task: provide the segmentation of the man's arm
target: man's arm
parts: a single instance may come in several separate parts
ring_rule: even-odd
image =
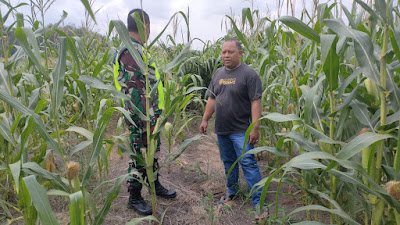
[[[205,134],[207,134],[208,121],[211,117],[215,110],[215,99],[210,97],[209,97],[207,101],[206,107],[202,120],[200,127],[200,133]]]
[[[259,139],[259,128],[260,122],[258,121],[257,120],[261,117],[261,98],[260,98],[253,100],[251,103],[252,121],[253,124],[256,120],[258,122],[254,125],[254,126],[250,134],[249,139],[249,144],[253,145],[257,143]]]

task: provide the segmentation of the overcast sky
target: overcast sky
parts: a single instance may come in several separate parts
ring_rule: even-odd
[[[234,15],[239,17],[243,8],[248,7],[254,9],[258,9],[263,17],[268,15],[273,19],[277,19],[278,7],[278,0],[255,0],[251,1],[247,0],[143,0],[143,9],[149,14],[151,22],[151,32],[150,39],[154,39],[166,25],[171,17],[175,12],[182,11],[187,12],[189,7],[190,30],[192,38],[199,38],[205,41],[208,40],[214,41],[222,37],[227,33],[223,25],[221,29],[222,22],[226,19],[226,15]],[[94,2],[92,10],[97,11],[96,15],[97,25],[93,28],[102,34],[106,34],[108,30],[109,21],[119,19],[126,23],[126,18],[129,11],[134,8],[140,8],[141,0],[88,0]],[[72,24],[80,27],[85,20],[85,14],[84,7],[80,0],[55,0],[45,15],[45,23],[56,23],[61,17],[63,10],[67,12],[68,16],[64,23],[65,25]],[[280,0],[280,2],[285,2],[281,8],[281,14],[286,14],[286,2],[290,1],[295,3],[295,9],[296,15],[300,15],[304,5],[311,11],[313,0]],[[30,6],[25,6],[18,9],[18,11],[30,16]],[[350,11],[353,0],[341,0],[341,1]],[[13,5],[23,2],[29,3],[29,0],[7,0]],[[0,8],[3,15],[6,13],[5,8],[3,4]],[[172,35],[172,26],[169,26],[166,32]],[[180,25],[184,27],[184,21],[179,16]],[[320,2],[334,2],[334,0],[320,0]],[[180,28],[177,33],[180,39],[182,32]],[[42,0],[44,2],[53,0]]]

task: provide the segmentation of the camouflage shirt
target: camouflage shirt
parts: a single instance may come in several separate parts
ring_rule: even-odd
[[[120,66],[118,78],[117,77],[118,82],[121,87],[121,92],[129,96],[133,104],[146,116],[146,84],[145,86],[146,79],[145,75],[141,72],[138,65],[127,49],[126,49],[119,53]],[[158,106],[158,90],[152,97],[151,101],[149,105],[150,125],[152,126],[156,124],[157,118],[161,115],[161,111]],[[140,129],[146,127],[146,121],[141,119],[133,110],[130,103],[125,103],[125,108],[129,111],[131,115],[131,119],[136,123],[133,125],[127,120],[125,120],[128,126],[134,126]],[[156,68],[150,66],[152,60],[149,60],[150,62],[148,67],[150,86],[151,89],[156,87],[157,80],[155,76]],[[138,43],[134,38],[132,40],[139,53],[143,56],[143,46]]]

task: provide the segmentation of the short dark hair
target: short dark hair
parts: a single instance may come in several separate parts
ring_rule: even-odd
[[[144,10],[140,9],[132,9],[128,14],[127,21],[128,27],[128,31],[133,32],[138,32],[138,27],[135,20],[134,19],[132,14],[136,12],[138,13],[141,20],[145,25],[149,25],[150,24],[150,20],[148,15]]]
[[[225,40],[224,40],[223,44],[226,42],[232,41],[236,43],[235,44],[239,51],[242,50],[242,46],[240,45],[242,45],[240,41],[239,41],[235,38],[229,38]]]

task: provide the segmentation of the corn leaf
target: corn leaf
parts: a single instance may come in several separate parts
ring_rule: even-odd
[[[40,88],[38,88],[34,90],[31,93],[31,95],[29,99],[29,103],[28,108],[32,110],[35,110],[35,108],[38,104],[40,91]],[[35,86],[38,86],[38,83],[36,82]],[[47,104],[47,101],[46,102]]]
[[[18,99],[9,95],[10,94],[6,93],[2,90],[0,90],[0,98],[8,104],[16,109],[22,113],[26,115],[31,116],[36,125],[37,130],[38,129],[39,133],[42,138],[50,148],[52,148],[57,154],[61,156],[65,155],[65,151],[49,134],[45,126],[42,121],[41,117],[20,103]]]
[[[300,169],[304,170],[319,169],[325,169],[326,167],[325,165],[320,162],[317,161],[312,159],[306,159],[304,160],[291,165],[291,167]]]
[[[355,0],[355,2],[356,2],[370,14],[374,19],[379,20],[383,23],[385,23],[381,17],[370,7],[363,1],[361,0]],[[386,9],[385,11],[385,16],[386,14]],[[381,0],[377,0],[379,1]]]
[[[186,59],[187,56],[190,51],[191,43],[193,42],[189,41],[191,42],[186,43],[183,48],[181,52],[169,63],[166,65],[165,69],[166,73],[168,71],[170,71]]]
[[[370,114],[369,116],[370,112],[368,110],[367,105],[366,105],[355,100],[353,100],[350,104],[350,105],[352,108],[356,117],[362,124],[366,125],[372,130],[374,130],[374,127],[371,121]]]
[[[386,118],[386,123],[383,125],[386,125],[396,122],[400,119],[400,110],[395,113],[391,115]]]
[[[339,57],[336,52],[336,48],[337,40],[336,35],[321,35],[321,60],[323,64],[323,69],[328,81],[329,85],[329,90],[332,92],[338,88],[339,62]]]
[[[268,119],[275,122],[286,122],[302,120],[296,115],[294,114],[288,114],[272,113],[268,113],[267,115],[260,118],[260,120],[264,119]]]
[[[19,183],[21,171],[21,161],[18,161],[12,164],[9,164],[9,168],[11,173],[14,180],[15,186],[17,193],[19,192]]]
[[[39,45],[35,34],[31,28],[24,27],[20,28],[23,30],[26,35],[26,37],[30,47],[32,48],[33,53],[36,57],[37,59],[41,59],[41,57]]]
[[[187,26],[188,33],[189,31],[189,23],[187,18],[185,14],[181,11],[178,12],[174,13],[171,17],[166,25],[163,29],[156,37],[148,46],[149,50],[155,44],[164,33],[167,28],[169,25],[178,14],[181,14],[184,19]],[[170,36],[169,36],[174,44],[175,46],[175,44],[172,37]],[[109,28],[109,33],[111,33],[112,29],[110,29]],[[110,28],[111,28],[111,24],[110,23]]]
[[[205,87],[198,86],[194,86],[192,87],[191,87],[184,91],[186,92],[182,93],[185,95],[191,94],[193,92],[201,90],[207,90],[207,88]]]
[[[57,23],[52,25],[50,30],[47,32],[46,33],[44,37],[45,39],[49,39],[53,34],[60,24],[67,18],[68,14],[67,12],[63,11],[63,14],[61,18]]]
[[[265,146],[260,147],[254,148],[246,152],[245,154],[254,154],[265,151],[269,152],[277,156],[284,157],[289,157],[289,155],[283,151],[277,149],[277,148]]]
[[[25,183],[22,177],[20,177],[19,185],[20,184],[18,195],[18,200],[19,200],[18,204],[24,208],[24,215],[25,219],[24,220],[24,224],[29,225],[35,225],[37,221],[37,211],[35,207],[32,203],[31,195],[29,193],[28,188]]]
[[[69,197],[70,195],[70,193],[60,190],[50,189],[52,190],[47,191],[47,195],[52,196],[56,196]]]
[[[254,24],[251,11],[250,8],[243,8],[242,11],[242,28],[243,30],[246,23],[246,19],[248,20],[250,27],[251,30],[254,26]]]
[[[353,29],[357,29],[357,26],[353,18],[353,16],[343,4],[341,2],[341,5],[342,9],[346,16],[347,20],[348,20],[350,25]]]
[[[395,138],[391,135],[385,134],[381,134],[369,132],[367,132],[360,135],[355,138],[340,150],[341,151],[337,154],[337,158],[340,159],[345,160],[349,159],[367,147],[377,142],[377,141],[384,140],[390,138]]]
[[[5,23],[9,16],[9,15],[13,15],[11,13],[16,9],[19,7],[24,6],[29,4],[25,3],[20,3],[16,6],[14,7],[8,3],[8,2],[4,0],[0,0],[0,2],[7,6],[8,10],[9,10],[1,19],[3,23]],[[0,14],[1,16],[1,12]],[[11,25],[10,27],[12,27]]]
[[[23,155],[27,155],[26,154],[28,150],[26,147],[26,144],[35,127],[35,124],[32,117],[29,117],[27,120],[28,124],[27,125],[22,132],[20,136],[20,141],[18,145],[18,154],[17,158],[20,158],[22,154]],[[22,161],[26,162],[26,158]]]
[[[94,142],[90,141],[82,141],[82,142],[75,146],[70,150],[69,155],[70,157],[74,154],[86,148],[92,144]]]
[[[124,46],[128,49],[129,53],[130,53],[142,72],[143,74],[146,69],[147,65],[144,63],[143,59],[138,50],[138,48],[142,47],[136,43],[134,43],[131,39],[127,30],[126,27],[122,21],[118,20],[112,20],[110,23],[110,31],[115,27],[119,35],[122,40]]]
[[[2,63],[0,63],[0,88],[3,90],[7,90],[7,92],[11,94],[13,91],[14,93],[18,90],[17,89],[14,84],[11,78],[10,82],[11,80],[11,84],[9,83],[9,79],[8,74],[4,68],[4,64]]]
[[[125,100],[130,101],[130,99],[127,95],[123,94],[117,90],[114,86],[105,84],[101,81],[93,77],[83,75],[78,78],[78,80],[84,83],[90,87],[97,89],[103,90],[107,90],[111,92],[116,98]],[[87,90],[85,89],[84,89],[85,91]]]
[[[388,64],[387,69],[387,88],[389,91],[389,98],[391,105],[395,111],[400,109],[400,89],[395,80],[394,79],[395,74],[394,76],[393,68],[391,68]]]
[[[84,112],[88,113],[90,109],[89,108],[89,104],[88,91],[86,87],[85,83],[79,80],[76,80],[77,86],[81,101],[83,101],[83,106]],[[81,75],[80,77],[82,77]]]
[[[103,70],[105,65],[107,64],[108,56],[110,49],[108,48],[105,52],[104,54],[103,52],[103,57],[101,59],[96,65],[92,75],[94,77],[98,77],[99,73]]]
[[[93,139],[94,134],[88,130],[82,127],[80,127],[72,126],[65,130],[71,132],[75,132],[85,137],[90,141],[94,140]]]
[[[1,119],[0,122],[0,135],[6,140],[11,143],[14,143],[13,138],[10,133],[10,129]]]
[[[121,112],[124,116],[124,118],[128,120],[132,125],[136,126],[136,125],[133,120],[132,121],[131,115],[128,111],[121,107],[113,107],[117,110]]]
[[[85,8],[95,23],[97,23],[95,17],[95,16],[91,8],[91,6],[88,0],[81,0],[81,2],[85,7]]]
[[[23,163],[21,169],[22,167],[23,172],[37,176],[40,176],[47,179],[52,181],[56,187],[56,188],[66,192],[70,192],[70,189],[68,185],[64,183],[62,179],[59,174],[49,172],[38,165],[37,163],[33,162],[26,162],[28,163]]]
[[[137,26],[137,28],[139,35],[141,41],[142,39],[143,43],[147,42],[148,39],[146,30],[145,25],[142,21],[141,16],[143,16],[138,14],[140,13],[137,12],[133,12],[135,13],[128,15],[133,18]],[[147,41],[144,41],[145,40]],[[144,71],[143,72],[144,74]]]
[[[69,195],[70,201],[69,209],[70,213],[70,221],[71,225],[81,225],[86,223],[84,217],[84,208],[85,210],[84,204],[84,200],[82,192],[83,191],[79,191]]]
[[[290,132],[288,133],[284,136],[292,139],[304,149],[307,151],[321,151],[321,150],[317,144],[313,142],[306,140],[301,134],[294,132]]]
[[[352,219],[339,205],[336,201],[332,199],[327,195],[321,192],[310,190],[310,192],[318,194],[321,197],[329,201],[334,207],[334,209],[329,209],[322,206],[316,205],[310,205],[297,208],[287,215],[287,218],[296,213],[301,211],[308,210],[316,210],[323,211],[335,214],[341,217],[342,218],[349,224],[359,225],[359,223]]]
[[[186,107],[189,101],[193,98],[193,94],[189,94],[191,95],[186,95],[184,99],[182,101],[178,109],[181,110]]]
[[[305,99],[304,116],[305,121],[307,124],[311,124],[313,121],[312,122],[313,114],[314,114],[318,115],[318,111],[316,105],[316,98],[318,97],[317,92],[319,87],[321,83],[325,78],[326,77],[321,77],[318,81],[305,95]],[[303,93],[305,93],[304,90]]]
[[[109,121],[110,121],[111,117],[115,110],[115,108],[109,108],[104,112],[99,121],[96,128],[94,133],[93,146],[89,164],[91,166],[95,163],[96,163],[98,157],[102,149],[104,132]]]
[[[359,87],[364,83],[361,82],[365,79],[361,79],[360,82],[359,81],[357,85],[350,93],[340,96],[344,98],[343,102],[338,108],[337,107],[335,112],[329,115],[330,116],[335,116],[337,112],[343,111],[341,110],[346,107],[353,101],[354,101],[356,95]]]
[[[29,33],[29,35],[27,38],[27,35],[23,29],[24,28],[16,28],[14,32],[15,32],[15,36],[16,38],[19,42],[24,51],[32,61],[37,69],[42,75],[46,77],[47,73],[41,64],[40,61],[41,60],[38,47],[34,47],[35,52],[34,50],[33,52],[28,41],[28,37],[29,37],[30,41],[34,40],[34,41],[30,43],[34,46],[37,46],[37,42],[33,34]]]
[[[375,82],[376,84],[380,84],[380,78],[379,78],[375,64],[374,55],[374,48],[371,40],[367,34],[363,32],[349,28],[343,24],[338,20],[333,20],[329,19],[324,21],[329,28],[339,35],[354,39],[354,47],[357,60],[360,65],[363,69],[364,74],[369,78]]]
[[[136,218],[135,218],[125,224],[126,225],[136,225],[142,222],[143,221],[154,221],[158,223],[158,220],[153,216],[144,216],[146,217]]]
[[[76,47],[75,43],[75,39],[67,37],[67,48],[69,51],[71,55],[71,56],[75,63],[77,67],[76,71],[79,75],[81,74],[81,70],[77,68],[79,68],[81,68],[80,63],[81,63],[79,58],[79,54]]]
[[[396,154],[395,155],[393,168],[395,172],[396,176],[399,173],[400,169],[400,151],[396,151]],[[397,141],[397,147],[398,149],[396,150],[399,150],[400,142],[400,119],[399,120],[398,134]],[[398,117],[399,119],[400,117]]]
[[[378,0],[376,1],[375,2],[375,7],[377,14],[381,17],[384,22],[388,21],[388,19],[386,13],[386,8],[387,6],[386,1]],[[391,2],[391,6],[393,4],[392,2],[394,1],[389,0],[388,3]],[[392,12],[392,9],[390,9],[389,12]]]
[[[290,16],[282,16],[279,18],[279,22],[280,21],[301,35],[313,41],[320,42],[320,37],[318,33],[316,32],[311,28],[305,24],[300,20],[294,17]]]
[[[33,205],[34,205],[39,215],[39,217],[43,224],[59,224],[54,215],[54,214],[51,209],[47,194],[45,188],[38,183],[34,175],[29,175],[31,176],[24,177],[23,179],[25,183],[31,197]]]
[[[239,41],[248,49],[249,47],[248,43],[246,39],[246,37],[238,28],[234,19],[233,19],[229,16],[227,16],[230,21],[237,36]]]
[[[54,70],[53,70],[51,74],[53,83],[52,84],[51,90],[52,110],[52,118],[56,119],[58,118],[59,110],[61,103],[63,99],[64,89],[64,85],[66,66],[67,41],[65,37],[60,37],[59,40],[59,57]]]
[[[163,160],[163,165],[167,165],[176,160],[187,148],[190,144],[192,142],[197,140],[202,137],[205,137],[205,135],[196,135],[196,136],[189,139],[187,139],[180,145],[178,147],[175,151],[172,152],[167,154],[165,157],[164,162]]]
[[[343,143],[333,140],[327,136],[323,133],[314,128],[313,127],[306,124],[305,125],[306,127],[309,132],[314,135],[315,138],[318,139],[319,142],[333,144],[343,144]]]
[[[81,38],[77,36],[72,37],[72,38],[74,41],[74,43],[73,43],[76,47],[77,53],[79,57],[84,64],[85,67],[89,67],[90,65],[90,61],[85,59],[85,53],[84,49],[85,49],[83,42]]]
[[[260,211],[262,211],[264,207],[264,204],[266,199],[267,191],[271,182],[276,175],[284,168],[282,167],[280,168],[279,168],[272,174],[266,178],[264,178],[255,185],[254,185],[253,189],[256,187],[261,186],[263,187],[260,198]],[[229,176],[232,170],[236,164],[239,159],[231,166],[227,176]],[[252,189],[251,191],[253,191]]]
[[[130,175],[128,174],[120,176],[116,179],[113,189],[108,192],[106,201],[100,211],[95,215],[95,219],[94,223],[95,225],[99,225],[102,224],[109,210],[114,199],[117,197],[121,187],[122,182]]]
[[[337,97],[338,98],[340,99],[343,94],[350,83],[363,72],[362,71],[359,67],[358,69],[355,69],[352,74],[345,79],[342,83],[339,89],[339,91]]]

